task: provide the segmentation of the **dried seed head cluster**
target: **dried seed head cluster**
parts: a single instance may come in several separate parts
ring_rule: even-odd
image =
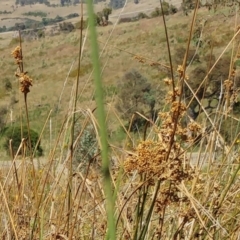
[[[18,64],[19,65],[22,61],[21,47],[19,46],[18,46],[12,51],[11,55],[12,53],[12,55],[16,60],[16,64]]]
[[[182,76],[184,72],[184,70],[182,65],[178,65],[177,71],[180,77],[182,77]]]
[[[175,149],[180,147],[176,144],[168,159],[167,156],[167,146],[162,142],[156,142],[148,140],[149,141],[144,141],[138,145],[137,150],[136,148],[137,155],[129,157],[124,164],[126,172],[130,172],[136,170],[140,173],[145,173],[148,177],[155,176],[162,181],[166,180],[170,180],[178,183],[185,179],[190,178],[189,170],[184,170],[182,166],[183,158],[176,152],[180,152],[180,149]]]
[[[188,127],[187,128],[194,133],[200,132],[198,133],[200,133],[202,129],[200,125],[194,121],[191,121],[188,125]]]
[[[20,84],[20,90],[25,94],[29,93],[30,91],[30,86],[32,86],[32,80],[27,74],[27,72],[23,72],[22,55],[22,51],[20,46],[18,46],[13,50],[12,55],[16,60],[16,64],[17,64],[19,68],[18,67],[18,72],[15,73],[15,76],[18,77]]]
[[[233,81],[229,79],[228,79],[224,81],[224,86],[226,90],[227,91],[231,91],[233,87]]]
[[[145,63],[146,61],[146,59],[142,56],[137,55],[133,57],[135,58],[134,59],[141,63]]]
[[[172,85],[172,79],[168,78],[166,78],[163,80],[165,84],[169,86]]]
[[[234,84],[233,80],[235,75],[235,71],[232,71],[230,75],[230,78],[225,80],[224,82],[225,94],[226,92],[225,96],[227,107],[227,111],[230,111],[232,108],[233,103],[236,101],[236,96],[235,92],[236,92],[234,88]]]
[[[21,92],[24,92],[22,93],[27,94],[29,91],[30,93],[30,86],[32,86],[32,79],[26,74],[28,73],[15,73],[15,76],[19,78],[20,84],[20,88]]]
[[[193,170],[184,158],[183,149],[180,147],[183,142],[192,140],[192,132],[196,133],[201,131],[201,126],[194,122],[195,121],[190,122],[188,128],[181,127],[181,119],[186,112],[186,107],[183,103],[172,99],[176,99],[180,94],[178,88],[174,88],[174,92],[171,92],[171,96],[168,100],[171,109],[167,112],[160,112],[159,116],[161,124],[160,128],[156,130],[159,138],[158,141],[149,140],[143,141],[136,147],[136,154],[127,158],[124,164],[126,172],[130,172],[136,170],[141,174],[144,173],[149,177],[156,176],[160,181],[169,180],[173,183],[177,184],[184,180],[192,179]],[[168,86],[172,79],[167,79],[166,82]],[[183,161],[186,164],[183,166]],[[178,70],[181,71],[180,66]]]

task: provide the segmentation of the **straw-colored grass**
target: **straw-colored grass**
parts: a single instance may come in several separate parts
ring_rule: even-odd
[[[239,159],[239,116],[233,114],[232,107],[238,96],[239,89],[234,87],[234,81],[237,76],[233,66],[237,59],[239,31],[237,17],[229,19],[236,22],[232,25],[226,21],[222,26],[221,32],[214,32],[218,37],[229,34],[229,38],[212,50],[218,57],[207,70],[207,75],[199,82],[199,86],[204,84],[217,62],[226,52],[230,57],[228,79],[222,79],[222,90],[225,94],[223,99],[217,103],[212,112],[208,112],[198,94],[198,90],[190,87],[188,76],[194,65],[186,66],[190,47],[202,52],[200,46],[193,46],[192,38],[197,21],[209,12],[196,8],[189,17],[178,15],[186,29],[178,29],[179,25],[177,18],[160,20],[160,18],[145,20],[135,23],[110,26],[96,29],[92,20],[87,30],[43,39],[37,42],[22,42],[20,38],[16,46],[4,47],[0,63],[1,76],[12,78],[18,66],[17,80],[13,85],[13,91],[18,92],[19,103],[12,106],[15,114],[14,121],[40,130],[39,140],[45,149],[44,159],[34,159],[34,149],[29,148],[30,137],[23,139],[17,151],[22,155],[11,155],[4,167],[4,161],[0,163],[0,234],[0,239],[132,239],[136,240],[153,239],[238,239],[240,226]],[[149,125],[137,134],[130,132],[114,106],[116,99],[115,93],[105,96],[103,91],[107,84],[116,86],[123,73],[135,65],[149,76],[155,76],[151,83],[166,89],[164,99],[158,106],[159,110],[157,119],[149,119],[140,112],[134,113],[148,121]],[[79,155],[80,144],[90,127],[96,140],[93,145],[89,145],[87,153]],[[194,99],[198,103],[201,113],[195,121],[188,116],[188,107]],[[178,64],[174,62],[176,45],[185,46],[186,53]],[[123,136],[109,139],[120,127]],[[190,99],[185,99],[185,85],[191,94]],[[93,8],[89,0],[88,13],[92,18]],[[213,25],[203,25],[203,33],[207,32]],[[17,64],[13,67],[14,59],[10,59],[10,47]],[[97,151],[90,157],[86,158],[93,147]],[[42,113],[36,112],[40,107],[45,107]],[[39,114],[37,120],[32,113]],[[232,133],[227,136],[228,130],[226,125]],[[179,42],[178,36],[185,40]],[[209,51],[205,45],[204,51]],[[129,128],[134,119],[133,115]],[[11,140],[9,146],[11,151]]]

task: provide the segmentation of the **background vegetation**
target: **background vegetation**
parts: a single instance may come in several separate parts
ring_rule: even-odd
[[[3,223],[0,227],[0,239],[178,239],[238,239],[240,225],[239,162],[239,30],[238,10],[235,5],[229,6],[225,2],[199,7],[193,2],[185,2],[179,10],[165,2],[161,2],[163,8],[153,8],[151,14],[139,13],[135,16],[119,18],[111,24],[115,10],[105,7],[94,12],[91,4],[88,5],[88,16],[76,20],[76,25],[60,16],[61,24],[43,29],[22,29],[17,36],[1,34],[0,75],[2,79],[0,87],[0,131],[1,136],[0,187],[0,218]],[[79,16],[83,15],[84,4],[80,6]],[[45,154],[40,158],[35,154],[35,150]],[[12,138],[13,148],[8,143]],[[47,15],[46,20],[55,19]],[[71,2],[64,1],[64,7]]]

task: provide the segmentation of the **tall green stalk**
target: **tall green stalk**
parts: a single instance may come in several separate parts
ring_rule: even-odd
[[[103,97],[104,99],[101,77],[101,71],[99,57],[99,51],[97,41],[97,32],[96,32],[94,16],[93,0],[88,0],[87,2],[89,21],[89,27],[91,42],[91,50],[92,60],[94,71],[95,96],[97,108],[97,116],[98,118],[101,149],[102,164],[103,182],[104,190],[106,198],[107,222],[108,228],[106,239],[110,239],[112,240],[116,239],[116,233],[114,213],[115,206],[112,188],[111,176],[110,175],[108,149],[107,129],[106,122],[106,116],[104,108],[104,104]]]
[[[69,168],[68,191],[68,212],[67,229],[68,235],[70,239],[71,239],[73,232],[70,228],[71,223],[73,220],[73,212],[72,191],[72,187],[73,167],[72,169],[73,164],[74,146],[73,148],[74,142],[75,127],[76,115],[77,103],[78,97],[79,81],[80,77],[81,61],[82,50],[83,38],[83,32],[82,34],[83,26],[83,1],[81,4],[81,23],[80,38],[79,43],[78,62],[78,68],[76,81],[76,85],[72,112],[73,110],[72,116],[71,127],[70,140],[69,151],[70,149]]]

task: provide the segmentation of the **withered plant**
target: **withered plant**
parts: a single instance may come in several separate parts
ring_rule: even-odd
[[[159,110],[157,119],[149,119],[137,111],[130,120],[130,125],[128,130],[113,106],[114,99],[107,105],[105,104],[101,76],[108,63],[102,64],[103,59],[102,54],[98,54],[97,37],[94,22],[92,1],[88,1],[90,20],[89,26],[91,42],[93,70],[89,77],[94,76],[95,102],[91,100],[91,107],[87,106],[80,107],[78,104],[85,92],[87,83],[79,95],[80,70],[85,57],[83,53],[85,40],[82,25],[79,40],[79,52],[73,57],[78,57],[76,81],[73,85],[69,108],[48,153],[40,162],[33,158],[35,149],[31,149],[30,136],[22,141],[17,153],[12,154],[12,160],[8,166],[0,170],[0,212],[0,239],[42,239],[46,240],[55,239],[111,239],[131,239],[135,240],[152,239],[238,239],[240,226],[239,159],[239,133],[235,132],[240,119],[232,113],[239,94],[236,63],[239,58],[239,29],[236,22],[235,31],[232,38],[214,62],[209,63],[206,75],[197,89],[192,90],[190,70],[194,59],[187,62],[196,21],[199,2],[195,5],[188,35],[188,40],[185,44],[185,56],[177,66],[173,65],[168,29],[164,14],[162,12],[168,55],[168,63],[161,63],[139,53],[129,52],[112,45],[111,49],[121,50],[130,55],[141,64],[148,64],[149,68],[157,68],[169,76],[158,80],[166,84],[165,105]],[[232,50],[229,62],[229,77],[219,82],[221,95],[214,111],[209,113],[203,103],[204,95],[206,91],[208,76],[231,45]],[[18,68],[15,74],[19,81],[20,91],[23,95],[28,129],[30,128],[28,97],[33,82],[24,68],[21,34],[19,34],[20,44],[12,53]],[[78,158],[77,149],[86,129],[90,124],[96,138],[94,155],[86,161],[83,155],[74,163],[74,159]],[[108,138],[108,127],[114,119],[125,130],[126,141],[115,146]],[[130,131],[135,115],[144,118],[148,124],[139,135]],[[200,110],[199,118],[193,119],[188,112],[192,101],[198,102]],[[52,113],[50,110],[42,128],[39,141],[42,137]],[[81,25],[83,22],[83,3],[81,3]],[[184,90],[188,89],[190,98],[186,100]],[[195,54],[191,54],[192,58],[200,51],[197,46]],[[201,34],[205,33],[205,25],[202,25]],[[102,52],[109,46],[107,40]],[[76,123],[82,127],[76,132]],[[202,97],[197,93],[203,89]],[[224,124],[231,127],[223,128]],[[117,27],[115,23],[112,32]],[[22,156],[17,156],[22,150]],[[111,31],[108,41],[112,35]]]

